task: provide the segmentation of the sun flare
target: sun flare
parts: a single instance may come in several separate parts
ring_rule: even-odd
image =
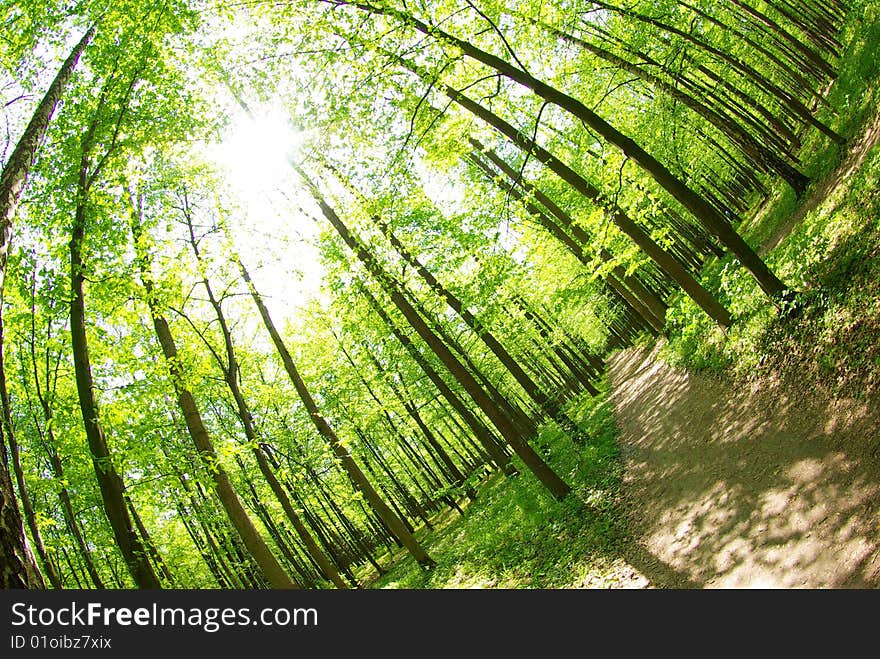
[[[265,194],[285,187],[292,175],[290,160],[295,157],[302,142],[302,133],[295,129],[281,111],[271,110],[260,114],[248,115],[243,113],[232,121],[225,139],[215,147],[214,156],[218,162],[228,173],[230,183],[246,201],[248,197]]]

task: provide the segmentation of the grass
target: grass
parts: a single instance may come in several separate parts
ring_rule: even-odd
[[[880,266],[878,259],[880,203],[877,190],[880,162],[876,148],[869,152],[859,167],[843,180],[838,175],[847,151],[812,129],[802,151],[803,169],[815,183],[802,202],[788,189],[778,186],[766,204],[738,229],[753,248],[772,247],[764,257],[771,269],[794,290],[799,315],[781,314],[761,292],[749,274],[730,257],[707,264],[701,280],[731,310],[736,322],[726,333],[718,328],[687,299],[678,299],[668,313],[668,341],[662,355],[669,362],[687,368],[727,373],[744,379],[772,369],[783,377],[827,389],[830,394],[865,397],[877,392],[877,343]],[[854,9],[845,37],[848,47],[841,60],[839,76],[826,97],[836,113],[825,110],[819,117],[853,143],[875,119],[880,99],[880,15],[877,2],[866,2]],[[790,230],[782,241],[776,240]]]
[[[778,184],[769,199],[738,228],[754,249],[772,245],[764,259],[794,291],[797,313],[783,314],[763,295],[750,275],[729,257],[708,263],[701,280],[733,314],[736,323],[724,332],[684,295],[668,310],[664,359],[690,369],[723,372],[746,379],[765,372],[831,393],[861,398],[880,394],[880,222],[880,149],[874,149],[845,181],[834,178],[848,151],[812,129],[805,135],[801,168],[814,180],[813,203],[797,200],[791,191]],[[628,531],[620,507],[621,468],[613,416],[606,394],[594,398],[586,397],[572,404],[570,412],[592,439],[585,445],[575,445],[552,424],[545,427],[534,445],[574,489],[563,503],[556,502],[520,463],[521,476],[511,480],[494,473],[479,489],[479,498],[466,506],[464,516],[448,512],[432,533],[419,535],[439,567],[425,572],[403,552],[393,557],[393,567],[370,586],[399,589],[616,587],[629,585],[632,574],[622,557]],[[852,8],[844,40],[848,45],[840,63],[839,74],[826,99],[836,112],[824,110],[818,116],[850,141],[858,139],[880,106],[880,22],[877,0],[865,0]]]
[[[533,475],[518,464],[522,475],[511,479],[495,473],[480,487],[478,498],[466,508],[464,516],[449,512],[444,525],[424,538],[425,547],[439,565],[431,571],[422,570],[407,556],[373,584],[374,588],[435,589],[493,588],[521,589],[613,586],[625,581],[627,574],[619,555],[625,526],[619,515],[620,464],[612,412],[606,395],[593,399],[587,396],[571,404],[570,412],[591,439],[584,445],[573,444],[553,423],[544,427],[534,446],[574,490],[562,503],[554,500]]]

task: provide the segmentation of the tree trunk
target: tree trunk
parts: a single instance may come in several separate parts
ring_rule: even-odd
[[[431,568],[437,565],[415,538],[405,527],[400,519],[381,498],[348,451],[339,440],[335,432],[321,413],[300,375],[275,326],[261,297],[254,286],[244,265],[239,261],[241,272],[266,328],[274,343],[287,373],[306,409],[311,420],[322,437],[326,440],[355,485],[362,493],[372,507],[393,533],[404,545],[416,561],[424,568]]]
[[[734,68],[757,85],[786,104],[806,121],[810,123],[827,135],[838,144],[843,143],[842,137],[817,120],[807,108],[797,99],[771,82],[752,67],[703,41],[695,36],[652,18],[602,2],[592,0],[594,4],[606,9],[652,25],[660,29],[676,35],[715,57],[722,62]],[[816,56],[814,52],[808,55],[811,62],[818,65],[829,78],[834,77],[834,72],[828,64]],[[730,0],[734,4],[745,9],[745,5],[737,0]],[[803,45],[795,40],[798,45]]]
[[[0,461],[0,588],[5,589],[21,588],[30,589],[44,589],[45,585],[27,541],[22,520],[15,497],[11,479],[5,463]]]
[[[47,455],[53,478],[58,486],[58,495],[62,511],[69,534],[73,537],[87,572],[95,588],[101,589],[105,587],[95,564],[93,556],[84,538],[66,485],[63,463],[58,453],[53,426],[53,412],[48,397],[55,388],[51,381],[53,377],[48,366],[49,360],[48,346],[46,356],[46,392],[41,382],[36,351],[36,327],[35,296],[36,278],[33,279],[31,290],[31,329],[29,343],[33,381],[33,389],[42,410],[44,426],[41,431],[39,420],[34,412],[34,422],[40,437],[42,446]],[[51,336],[51,328],[47,327],[47,341]]]
[[[657,266],[682,288],[688,296],[722,327],[729,327],[732,321],[726,309],[681,266],[677,260],[661,247],[640,227],[619,208],[614,208],[606,211],[612,222],[625,234],[630,237]],[[444,91],[452,99],[494,127],[527,154],[533,155],[572,187],[576,191],[600,207],[604,207],[601,193],[584,178],[521,132],[512,126],[456,90],[446,87]]]
[[[153,542],[148,530],[141,519],[130,497],[126,496],[126,502],[131,516],[139,533],[141,540],[148,551],[149,555],[167,581],[166,586],[170,588],[175,588],[175,580],[166,563]]]
[[[592,54],[637,77],[681,103],[710,123],[731,140],[754,165],[765,171],[770,171],[779,175],[794,189],[797,196],[801,197],[810,181],[807,177],[773,151],[759,142],[737,123],[722,115],[646,69],[624,59],[602,48],[535,19],[526,18],[531,22],[566,42],[576,45]]]
[[[5,367],[5,337],[3,319],[4,291],[4,281],[0,278],[0,403],[2,403],[2,424],[4,435],[8,443],[11,464],[16,480],[25,520],[30,531],[33,542],[45,573],[54,589],[62,589],[63,585],[48,555],[36,518],[36,513],[33,507],[27,488],[21,463],[19,447],[13,426],[11,407],[7,385]]]
[[[416,422],[419,429],[428,442],[430,449],[429,453],[449,483],[458,486],[466,479],[442,447],[437,443],[435,438],[429,432],[425,434],[426,427],[419,417]],[[370,396],[377,404],[382,411],[388,425],[400,439],[402,446],[408,446],[401,431],[393,421],[390,414],[349,353],[334,332],[337,344],[367,390]],[[391,380],[386,380],[398,400],[402,402],[410,418],[415,419],[413,413],[402,398],[396,386]],[[369,354],[370,358],[380,374],[384,373],[374,355]]]
[[[493,171],[479,156],[471,153],[471,160],[494,182],[524,204],[526,210],[536,217],[540,225],[546,229],[558,240],[585,266],[591,266],[591,259],[585,251],[590,242],[588,237],[574,222],[572,218],[565,213],[538,189],[518,176],[511,168],[492,151],[487,151],[486,156],[510,178],[511,182],[506,185],[497,182]],[[627,275],[620,266],[614,266],[610,275],[605,277],[606,282],[626,298],[628,303],[659,333],[664,329],[666,305],[643,287],[634,277]],[[562,226],[555,223],[516,188],[513,182],[518,180],[521,187],[549,210],[562,222]],[[599,257],[602,261],[609,262],[613,258],[606,250],[600,250]],[[580,235],[577,240],[567,234],[566,229]],[[624,281],[632,291],[625,290]],[[470,141],[482,148],[474,139]]]
[[[66,59],[35,111],[29,123],[12,153],[0,176],[0,285],[5,274],[13,218],[22,192],[42,141],[45,135],[53,113],[67,86],[83,51],[94,36],[95,27],[91,27],[85,34]]]
[[[443,464],[448,475],[453,483],[459,487],[466,480],[466,476],[452,460],[450,456],[440,444],[435,436],[419,413],[418,407],[414,401],[407,399],[392,379],[388,377],[386,381],[397,399],[404,407],[410,417],[415,423],[429,444],[434,454]],[[379,373],[385,373],[374,354],[368,351],[368,355]],[[466,492],[470,499],[476,499],[476,491],[469,487]],[[353,365],[353,361],[349,355],[349,360]]]
[[[444,300],[448,305],[483,342],[502,364],[531,399],[549,416],[558,422],[567,431],[573,434],[579,434],[579,429],[560,407],[543,392],[489,329],[483,325],[455,294],[448,290],[396,237],[389,225],[376,216],[372,216],[373,220],[406,263],[413,267],[429,288]]]

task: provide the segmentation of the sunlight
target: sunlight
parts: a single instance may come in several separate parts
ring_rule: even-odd
[[[299,151],[305,140],[306,134],[294,128],[281,108],[276,107],[249,115],[242,110],[234,116],[227,129],[225,139],[209,148],[208,155],[224,177],[223,196],[235,209],[230,229],[241,257],[249,264],[255,283],[262,293],[273,315],[281,323],[292,318],[300,307],[320,292],[321,270],[317,249],[314,243],[317,229],[313,221],[304,216],[300,208],[305,202],[304,193],[290,162],[300,157]]]
[[[302,141],[303,134],[293,128],[289,121],[280,110],[275,109],[250,116],[241,113],[231,124],[225,139],[215,147],[214,158],[229,174],[228,181],[246,201],[253,202],[257,198],[284,186],[291,176],[289,159],[295,156]]]

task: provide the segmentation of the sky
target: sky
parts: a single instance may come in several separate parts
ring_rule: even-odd
[[[223,139],[208,149],[208,156],[227,173],[227,194],[234,199],[239,209],[232,229],[237,248],[257,287],[263,296],[276,323],[282,327],[309,299],[318,295],[322,273],[315,240],[319,228],[311,217],[303,213],[299,207],[311,208],[289,163],[298,157],[303,135],[293,129],[282,108],[270,108],[256,111],[251,117],[242,111],[234,116]]]

